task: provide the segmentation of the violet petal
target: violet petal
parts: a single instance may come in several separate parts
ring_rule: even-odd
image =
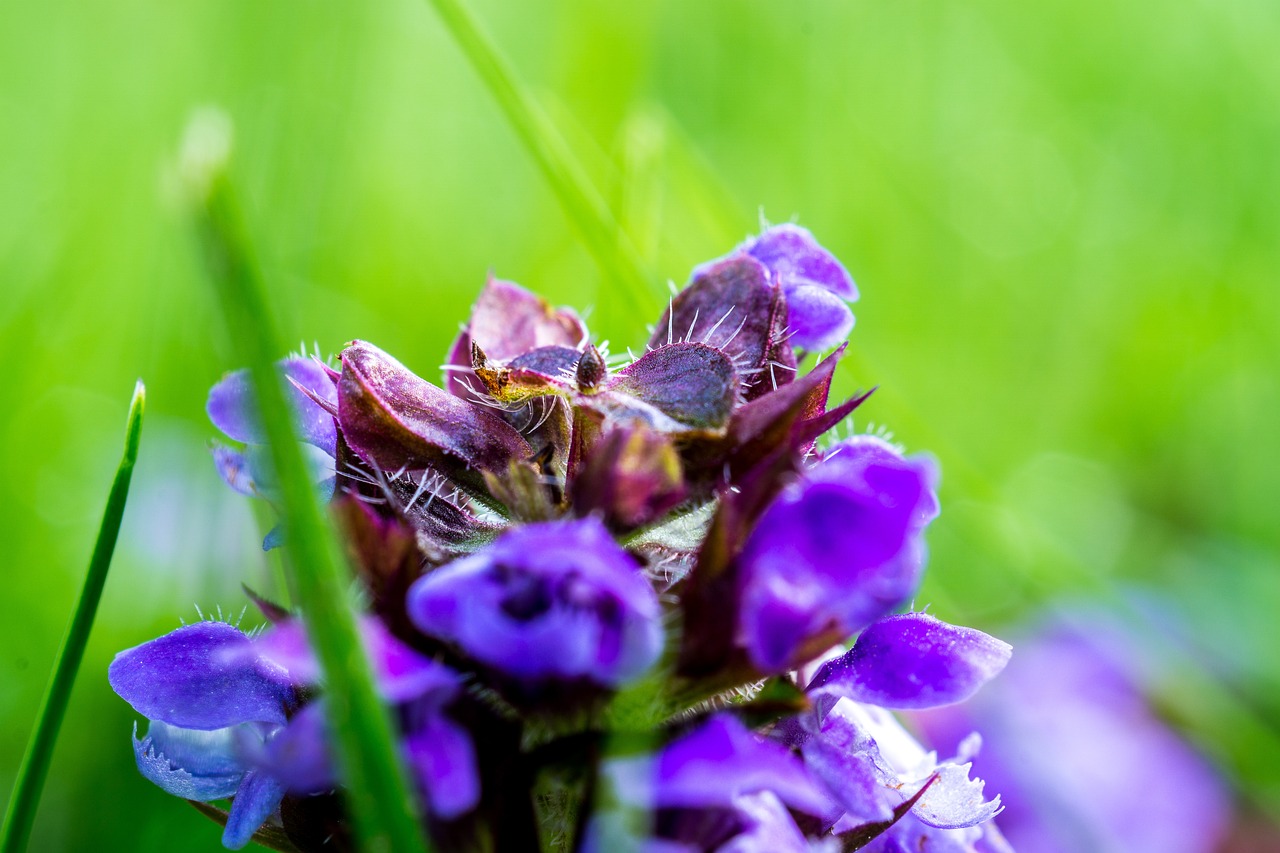
[[[418,653],[393,636],[376,617],[361,617],[358,627],[363,645],[373,667],[377,686],[381,695],[390,702],[403,702],[429,695],[442,702],[453,696],[458,688],[457,677],[446,667]],[[294,684],[309,685],[317,683],[321,675],[318,662],[307,640],[303,624],[295,620],[274,626],[253,642],[252,654],[283,670]]]
[[[790,223],[770,227],[758,237],[747,242],[743,247],[747,253],[781,276],[785,288],[803,285],[814,285],[829,291],[846,301],[857,301],[858,292],[851,276],[841,263],[815,240],[811,232],[800,226]]]
[[[245,776],[233,800],[222,838],[223,845],[229,849],[240,849],[246,846],[263,823],[278,809],[285,792],[282,786],[268,774],[257,771],[248,771]]]
[[[248,370],[239,370],[227,375],[210,390],[206,408],[211,421],[226,435],[236,441],[258,444],[267,443],[266,433],[261,423]],[[295,427],[300,439],[324,450],[331,456],[335,454],[336,432],[332,416],[290,382],[285,390],[293,413]],[[278,362],[281,374],[322,399],[337,405],[336,392],[323,367],[310,358],[295,356]]]
[[[810,685],[810,689],[828,687],[857,701],[898,709],[920,709],[952,704],[967,699],[1005,667],[1012,653],[1010,645],[977,630],[947,624],[925,613],[909,613],[882,618],[863,631],[850,651],[823,666]]]
[[[846,340],[854,326],[855,319],[852,311],[844,301],[833,293],[820,287],[807,285],[786,289],[787,327],[790,343],[796,348],[811,352],[834,348]]]
[[[654,805],[661,807],[690,808],[731,807],[738,796],[769,790],[790,807],[811,814],[821,814],[829,808],[829,800],[801,763],[785,747],[761,739],[728,714],[717,714],[693,731],[667,746],[658,758],[658,785],[654,795]]]
[[[253,654],[245,654],[251,647],[251,640],[237,628],[223,622],[197,622],[116,655],[107,672],[112,689],[145,717],[186,729],[213,730],[248,722],[285,723],[287,707],[293,702],[293,692],[283,675],[259,665]]]
[[[474,748],[467,732],[441,715],[429,715],[422,727],[407,737],[405,744],[411,765],[420,786],[425,793],[432,813],[443,820],[451,820],[471,810],[477,805],[480,795],[480,784]]]

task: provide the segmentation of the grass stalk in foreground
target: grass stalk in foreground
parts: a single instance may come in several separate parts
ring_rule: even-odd
[[[417,807],[400,754],[390,714],[377,694],[369,662],[359,642],[356,618],[345,595],[350,578],[345,556],[312,482],[294,428],[276,359],[283,354],[265,296],[266,288],[255,262],[225,168],[231,131],[224,115],[211,113],[195,117],[189,130],[180,167],[197,203],[197,223],[226,322],[240,354],[247,360],[280,490],[288,580],[324,677],[327,719],[336,739],[337,756],[358,849],[370,853],[424,853],[428,849],[418,819]]]
[[[135,386],[126,427],[124,453],[111,487],[103,517],[80,596],[56,660],[34,731],[18,773],[0,834],[0,852],[15,853],[25,850],[56,742],[77,673],[82,660],[108,573],[124,512],[132,474],[138,453],[145,400],[145,388],[140,380]]]
[[[532,95],[520,82],[515,72],[462,0],[430,0],[454,40],[460,47],[551,185],[566,212],[582,234],[592,254],[606,274],[617,281],[634,307],[646,316],[655,315],[658,304],[645,263],[602,196],[594,186],[562,136]]]

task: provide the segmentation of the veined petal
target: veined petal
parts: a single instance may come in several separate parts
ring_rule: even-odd
[[[183,627],[161,637],[117,654],[107,672],[112,689],[145,717],[186,729],[215,730],[247,722],[285,723],[287,707],[294,703],[293,691],[281,674],[260,666],[255,655],[245,653],[251,648],[251,640],[237,628],[223,622],[201,622]]]
[[[909,613],[882,618],[863,631],[850,651],[822,666],[809,689],[830,688],[857,701],[898,709],[920,709],[952,704],[969,698],[984,684],[1004,669],[1013,652],[1008,644],[974,629],[949,625],[925,613]]]

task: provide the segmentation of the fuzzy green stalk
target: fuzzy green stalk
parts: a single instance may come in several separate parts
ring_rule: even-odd
[[[19,770],[0,834],[0,852],[18,853],[26,848],[56,742],[77,673],[89,638],[116,544],[139,446],[145,399],[145,386],[138,380],[131,401],[126,427],[124,453],[113,482],[79,599],[56,660],[34,731]]]
[[[300,607],[308,637],[323,674],[327,719],[336,739],[337,757],[358,848],[366,853],[424,853],[429,847],[421,829],[417,804],[397,744],[391,716],[377,694],[371,668],[358,637],[356,617],[347,603],[346,591],[351,581],[350,569],[330,521],[321,505],[293,428],[282,378],[274,363],[281,351],[265,296],[266,289],[252,255],[250,244],[222,163],[209,163],[207,172],[198,176],[198,226],[228,326],[240,353],[247,359],[280,490],[287,572],[294,602]]]
[[[581,233],[589,249],[606,275],[615,280],[636,308],[646,316],[654,313],[657,307],[647,266],[601,194],[594,186],[561,134],[530,92],[522,86],[514,70],[462,0],[429,0],[455,40],[542,171],[569,217]]]

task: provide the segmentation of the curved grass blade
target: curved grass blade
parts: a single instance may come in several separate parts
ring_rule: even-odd
[[[417,808],[399,752],[390,715],[376,693],[370,665],[358,641],[355,617],[344,594],[351,577],[343,553],[313,486],[292,423],[281,378],[274,364],[281,350],[265,296],[265,285],[259,274],[224,165],[229,151],[230,122],[218,112],[194,118],[185,143],[187,182],[196,200],[197,225],[229,331],[249,366],[280,490],[283,524],[287,539],[285,558],[294,601],[301,607],[307,634],[325,676],[327,719],[337,739],[337,758],[353,820],[358,849],[371,853],[425,853],[427,847],[418,820]]]
[[[521,84],[512,68],[462,0],[430,0],[438,14],[547,178],[565,210],[582,234],[590,250],[604,271],[619,282],[636,309],[648,317],[659,307],[643,260],[604,199],[594,186],[562,136],[532,95]]]
[[[13,853],[25,850],[55,745],[74,683],[92,627],[116,544],[139,446],[145,399],[145,387],[139,379],[135,387],[128,416],[123,457],[111,486],[103,518],[78,602],[57,657],[36,725],[19,771],[0,834],[0,852]]]

